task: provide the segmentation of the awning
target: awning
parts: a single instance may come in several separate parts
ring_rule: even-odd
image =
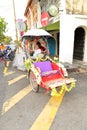
[[[47,31],[59,30],[60,28],[60,21],[57,21],[57,22],[50,24],[45,27],[42,27],[42,29],[45,29]]]

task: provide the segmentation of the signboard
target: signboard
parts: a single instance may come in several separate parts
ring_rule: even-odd
[[[41,22],[42,26],[44,26],[45,27],[49,22],[50,17],[48,13],[49,12],[43,12],[41,16]]]
[[[58,8],[54,5],[52,5],[48,8],[50,9],[48,10],[50,15],[54,17],[55,16],[56,16],[58,12]]]
[[[22,21],[17,21],[16,23],[16,27],[20,32],[25,30],[26,28],[26,24]]]

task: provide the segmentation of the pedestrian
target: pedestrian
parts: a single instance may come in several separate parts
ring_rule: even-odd
[[[3,52],[6,48],[4,44],[1,44],[0,46],[0,50]]]
[[[39,45],[38,42],[37,42],[35,46],[35,48],[32,58],[36,59],[39,55],[40,53],[41,55],[41,50]]]
[[[49,54],[47,48],[43,46],[42,45],[38,40],[37,44],[41,50],[41,53],[44,54],[44,55]]]

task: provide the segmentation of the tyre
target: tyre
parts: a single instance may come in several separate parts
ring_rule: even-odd
[[[40,91],[39,90],[39,86],[36,81],[36,79],[32,71],[29,72],[30,85],[31,86],[33,91],[36,92]]]
[[[13,61],[15,56],[13,52],[12,52],[8,55],[9,59],[9,60]]]

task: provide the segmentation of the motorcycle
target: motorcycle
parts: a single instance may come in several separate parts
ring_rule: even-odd
[[[8,45],[7,48],[3,51],[0,50],[0,60],[4,62],[6,62],[6,60],[8,60],[13,61],[15,56],[15,51],[17,50],[12,51],[12,50]]]

